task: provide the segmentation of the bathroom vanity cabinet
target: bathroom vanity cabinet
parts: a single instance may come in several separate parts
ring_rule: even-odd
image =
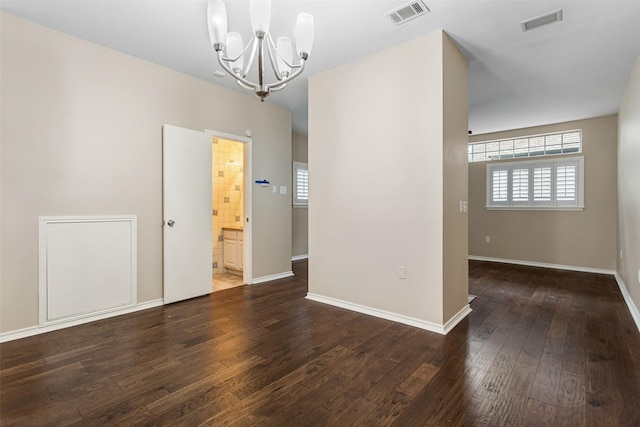
[[[237,229],[223,228],[223,251],[224,267],[230,269],[242,271],[243,267],[243,231]]]

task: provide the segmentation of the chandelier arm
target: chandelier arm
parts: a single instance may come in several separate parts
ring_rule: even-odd
[[[267,44],[267,49],[268,55],[272,69],[276,78],[278,81],[282,81],[284,79],[278,74],[278,69],[275,63],[272,52],[271,48],[273,47],[274,48],[277,55],[279,56],[277,49],[278,48],[274,46],[273,45],[273,41],[270,35],[271,34],[267,34],[268,41]]]
[[[240,54],[234,58],[230,58],[223,56],[222,59],[226,61],[233,62],[234,62],[241,58],[245,53],[251,44],[251,43],[255,38],[255,34],[254,36],[248,44],[244,48]],[[248,71],[248,66],[245,71],[242,72],[245,76]],[[249,65],[251,65],[250,62]]]
[[[284,89],[286,86],[286,82],[276,87],[272,87],[269,89],[273,92],[275,92]]]
[[[236,80],[236,83],[241,87],[248,90],[253,90],[254,88],[244,83],[239,80]]]
[[[286,78],[278,82],[275,82],[266,86],[271,90],[276,90],[281,89],[281,85],[283,88],[285,84],[295,78],[303,72],[306,62],[306,60],[302,59],[301,60],[301,64],[297,70]]]
[[[253,89],[257,86],[242,76],[234,72],[225,61],[222,54],[220,49],[217,53],[217,57],[218,61],[221,66],[227,73],[238,81],[243,83],[251,89]]]
[[[252,38],[249,43],[248,42],[247,49],[251,44],[252,46],[251,52],[244,70],[243,71],[243,75],[247,75],[252,64],[254,60],[256,51],[257,51],[257,39],[254,33],[252,37]]]
[[[278,57],[288,66],[293,69],[297,69],[302,65],[300,64],[296,65],[288,61],[283,57],[282,56],[277,49],[277,47],[273,42],[272,38],[270,37],[269,37],[271,45],[275,51],[277,56]]]

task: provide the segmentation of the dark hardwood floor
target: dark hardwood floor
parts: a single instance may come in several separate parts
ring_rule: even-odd
[[[341,426],[482,426],[487,425],[640,426],[640,336],[612,276],[478,262],[470,262],[470,292],[478,296],[472,303],[473,313],[446,336],[306,300],[307,266],[305,261],[294,263],[295,278],[226,290],[204,297],[19,340],[0,344],[0,419],[2,426],[128,425]]]

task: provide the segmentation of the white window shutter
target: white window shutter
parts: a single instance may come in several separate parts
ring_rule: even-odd
[[[554,160],[532,160],[493,164],[487,164],[487,207],[501,209],[558,209],[580,210],[584,208],[583,171],[584,157],[565,158]]]
[[[528,205],[529,197],[529,168],[512,167],[511,172],[511,200],[513,205],[521,204]]]
[[[533,167],[533,202],[536,204],[550,204],[552,199],[551,196],[551,172],[552,168],[551,165],[540,165]]]
[[[309,198],[309,186],[308,167],[307,163],[297,162],[293,162],[293,188],[294,186],[293,202],[294,206],[307,206]]]
[[[489,172],[490,174],[490,181],[488,203],[490,205],[501,205],[508,206],[509,202],[508,186],[509,178],[508,180],[509,168],[507,167],[503,167],[495,166],[490,168]]]

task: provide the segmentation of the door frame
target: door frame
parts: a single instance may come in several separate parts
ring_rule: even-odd
[[[252,138],[207,129],[203,132],[210,138],[217,137],[238,142],[243,144],[243,240],[243,284],[252,284],[252,221],[252,142]]]

